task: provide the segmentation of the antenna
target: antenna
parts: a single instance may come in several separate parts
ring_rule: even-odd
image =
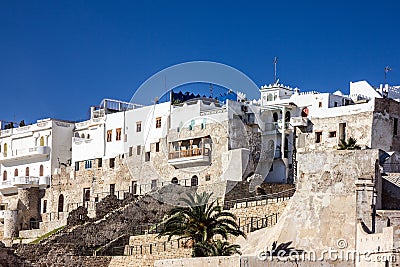
[[[210,95],[212,99],[213,97],[213,87],[211,83],[210,84]]]
[[[277,66],[278,58],[276,57],[274,57],[274,62],[273,60],[274,68],[274,82],[276,85],[277,81]]]
[[[389,66],[386,66],[384,69],[384,84],[388,83],[387,82],[387,73],[392,70]]]

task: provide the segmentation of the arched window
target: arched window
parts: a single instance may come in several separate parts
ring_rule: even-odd
[[[291,115],[289,111],[288,110],[285,114],[285,122],[290,122],[290,119]]]
[[[86,138],[89,139],[90,139],[90,135],[88,133]]]
[[[18,171],[17,167],[14,171],[14,177],[17,177],[18,175]]]
[[[278,115],[275,111],[273,114],[273,121],[276,122],[278,121]]]
[[[39,176],[43,176],[44,175],[43,172],[44,174],[44,169],[43,165],[40,165],[39,172]]]
[[[7,173],[5,170],[3,173],[3,181],[6,181],[7,179]]]
[[[74,137],[78,137],[79,139],[79,134],[80,133],[76,132],[74,133]]]
[[[42,135],[40,138],[40,146],[44,146],[44,138]]]
[[[173,177],[171,181],[172,184],[178,184],[178,180],[177,177]]]
[[[64,197],[62,194],[59,196],[58,203],[58,212],[63,212],[64,204]]]
[[[26,167],[25,174],[25,176],[29,176],[29,167]]]
[[[272,94],[268,94],[267,97],[267,101],[272,101],[273,99],[273,95]]]
[[[3,153],[4,157],[7,157],[7,149],[8,147],[6,142],[4,145]]]
[[[198,184],[198,178],[195,174],[191,179],[191,186],[197,186]]]

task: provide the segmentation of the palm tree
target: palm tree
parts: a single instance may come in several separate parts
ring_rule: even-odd
[[[212,243],[206,242],[196,243],[193,247],[193,253],[194,257],[199,257],[220,256],[230,256],[236,254],[242,255],[239,249],[241,245],[233,244],[228,243],[230,242],[219,240],[220,239],[213,241]]]
[[[339,148],[337,149],[342,150],[352,150],[361,149],[361,147],[355,143],[358,141],[355,138],[349,137],[347,141],[347,142],[343,139],[340,140]]]
[[[204,192],[200,194],[196,193],[195,195],[187,194],[187,198],[180,198],[186,205],[182,207],[175,207],[168,212],[167,217],[164,222],[164,227],[161,231],[158,236],[168,236],[168,241],[174,236],[179,236],[182,238],[187,238],[193,242],[193,256],[195,257],[202,254],[196,254],[194,249],[196,245],[208,243],[209,244],[214,244],[214,237],[219,236],[226,240],[229,235],[246,237],[245,233],[239,229],[235,215],[226,211],[222,211],[222,207],[216,204],[216,200],[209,203],[210,198],[212,194]]]

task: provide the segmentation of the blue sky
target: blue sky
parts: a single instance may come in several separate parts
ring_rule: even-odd
[[[70,120],[87,119],[89,105],[98,105],[103,98],[111,98],[129,101],[135,90],[149,77],[166,67],[187,61],[206,60],[220,62],[238,69],[247,75],[259,86],[273,81],[273,57],[279,57],[278,76],[283,83],[304,90],[334,91],[340,89],[347,91],[349,82],[365,79],[375,86],[383,82],[383,69],[387,64],[393,69],[388,75],[388,83],[400,85],[400,40],[398,16],[400,9],[400,4],[394,1],[225,1],[24,1],[2,0],[0,4],[0,77],[1,103],[0,120],[9,120],[33,122],[37,119],[48,117]]]

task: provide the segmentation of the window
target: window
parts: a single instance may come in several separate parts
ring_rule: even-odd
[[[111,196],[115,195],[115,184],[110,184],[110,194]]]
[[[64,197],[62,194],[59,196],[58,203],[58,212],[63,212],[64,202]]]
[[[151,189],[153,189],[157,187],[157,180],[152,180],[151,183]]]
[[[272,94],[268,94],[267,97],[267,101],[272,101],[273,99],[273,95]]]
[[[3,153],[4,157],[7,157],[7,149],[8,147],[6,142],[4,145]]]
[[[107,130],[107,142],[111,142],[112,140],[112,130]]]
[[[150,161],[150,152],[146,152],[145,156],[145,160],[146,162]]]
[[[110,158],[109,161],[109,166],[110,168],[114,168],[115,166],[115,158]]]
[[[75,171],[79,171],[79,162],[75,162]]]
[[[29,167],[26,167],[25,172],[25,176],[29,176]]]
[[[142,122],[140,121],[138,122],[136,122],[136,132],[141,132],[141,130]]]
[[[322,102],[319,102],[318,106],[320,107],[318,108],[322,108]]]
[[[159,142],[155,143],[155,148],[156,152],[159,152]]]
[[[43,209],[42,213],[46,213],[47,211],[47,200],[44,200],[43,203]]]
[[[90,201],[90,188],[84,188],[83,191],[84,195],[83,193],[83,201]]]
[[[128,154],[130,158],[133,154],[133,147],[129,147],[129,153]]]
[[[117,128],[116,131],[116,141],[120,141],[121,139],[121,132],[122,134],[121,128]]]
[[[6,181],[7,179],[7,173],[5,170],[3,173],[3,181]]]
[[[14,176],[17,177],[18,175],[18,169],[15,169],[14,172]]]
[[[133,195],[137,194],[137,181],[132,181],[132,194],[135,194]]]
[[[394,122],[393,135],[395,135],[395,137],[398,133],[398,118],[394,118]]]
[[[290,111],[287,111],[285,114],[285,122],[290,122],[291,115]]]
[[[161,128],[161,117],[157,117],[156,120],[156,128]]]
[[[208,181],[212,180],[211,179],[211,175],[210,174],[206,174],[205,176],[205,180]]]
[[[44,146],[44,137],[42,137],[44,136],[40,137],[40,146]]]
[[[329,138],[337,137],[336,136],[336,131],[330,131],[329,134]]]
[[[321,143],[322,139],[322,132],[315,132],[315,143]]]
[[[272,161],[272,163],[269,171],[272,172],[273,172],[273,171],[274,167],[273,169],[274,166]]]
[[[334,107],[338,107],[338,102],[335,101],[334,103]]]
[[[273,114],[273,120],[274,122],[278,122],[278,115],[275,111]]]
[[[85,169],[91,169],[92,167],[92,160],[85,160]]]
[[[101,168],[102,166],[102,158],[98,158],[98,168]]]
[[[198,178],[195,174],[191,179],[191,186],[197,186],[198,184]]]
[[[137,152],[136,154],[138,155],[141,155],[141,146],[139,145],[137,145],[137,150],[136,148]]]
[[[289,153],[288,146],[289,148],[288,136],[287,134],[284,141],[284,158],[288,158]]]
[[[40,165],[39,172],[39,176],[43,176],[44,174],[44,169],[43,165]]]
[[[171,181],[172,184],[178,184],[178,180],[177,177],[173,177]]]

